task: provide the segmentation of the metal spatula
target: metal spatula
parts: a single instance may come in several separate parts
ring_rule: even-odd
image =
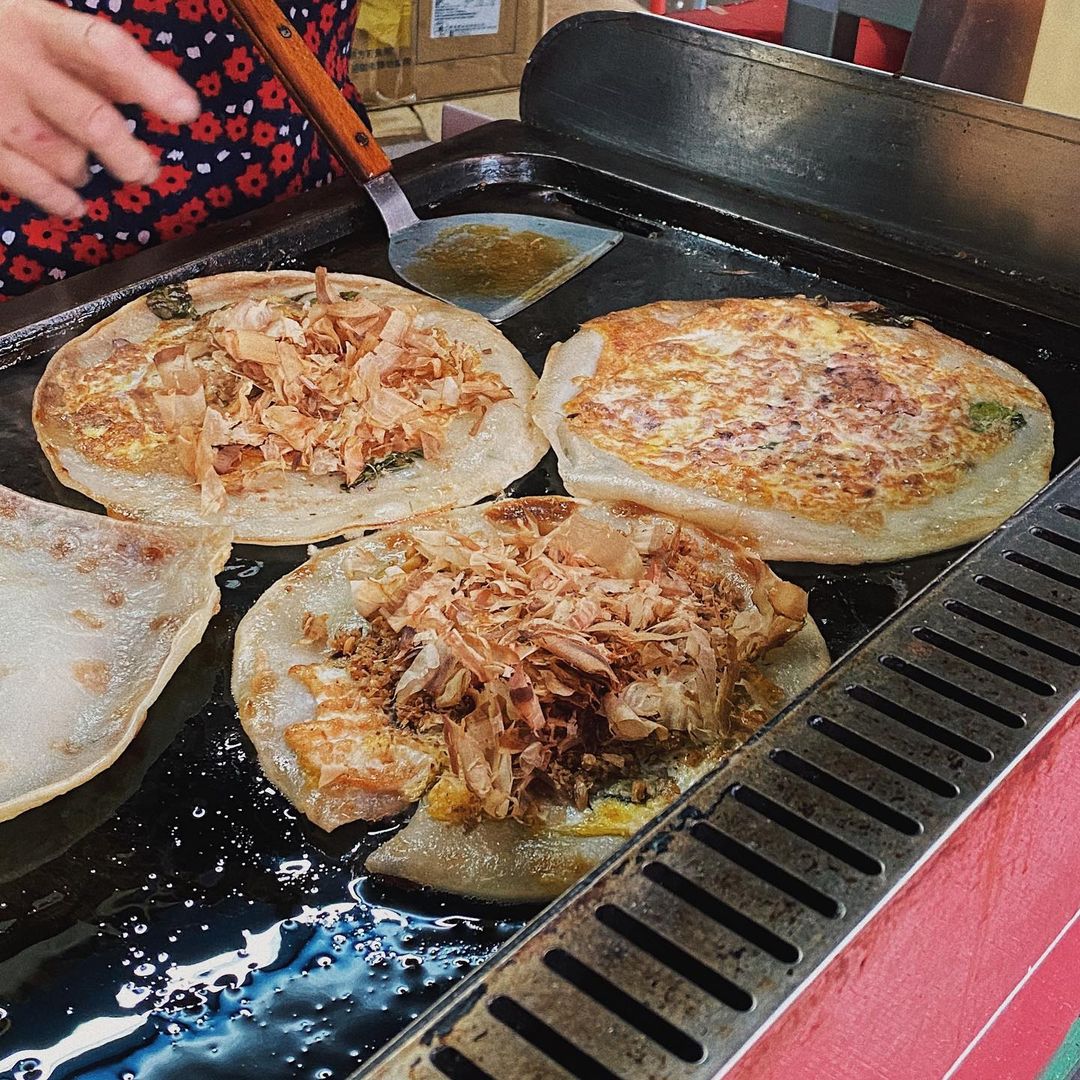
[[[372,197],[388,229],[390,264],[399,276],[426,293],[481,314],[496,324],[530,305],[594,262],[623,238],[617,231],[524,214],[474,214],[419,220],[391,171],[391,162],[273,0],[227,0],[239,22],[244,26],[292,95],[353,176]]]

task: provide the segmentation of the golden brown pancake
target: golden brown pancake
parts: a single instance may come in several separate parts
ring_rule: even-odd
[[[833,304],[798,297],[657,303],[592,319],[570,340],[550,350],[532,414],[558,453],[560,473],[570,493],[592,499],[629,499],[727,534],[743,536],[766,558],[851,563],[897,559],[968,542],[989,533],[1047,482],[1053,450],[1053,427],[1049,407],[1039,390],[1017,370],[919,322],[888,326],[874,304]]]
[[[547,444],[525,413],[536,379],[517,350],[485,319],[381,280],[353,275],[278,271],[216,275],[160,290],[132,302],[59,350],[48,365],[35,394],[33,418],[40,442],[60,480],[105,505],[114,516],[163,524],[224,526],[234,529],[237,542],[285,544],[319,540],[442,508],[469,504],[497,492],[537,463]]]

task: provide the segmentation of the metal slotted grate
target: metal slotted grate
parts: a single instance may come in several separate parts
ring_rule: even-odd
[[[855,928],[1072,699],[1080,686],[1080,574],[1080,472],[1073,468],[833,670],[815,690],[643,835],[615,863],[547,911],[508,952],[459,988],[356,1076],[512,1080],[528,1077],[620,1078],[713,1076]]]

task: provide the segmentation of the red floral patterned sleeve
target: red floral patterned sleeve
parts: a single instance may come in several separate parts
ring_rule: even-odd
[[[236,216],[265,203],[325,182],[338,174],[340,168],[245,34],[233,21],[224,0],[63,0],[66,6],[108,18],[133,35],[158,60],[179,71],[201,94],[204,111],[191,125],[169,125],[134,108],[125,112],[135,122],[135,134],[153,148],[162,161],[162,172],[151,185],[118,184],[96,164],[84,192],[86,216],[77,220],[43,215],[29,203],[0,191],[0,300],[22,293],[36,286],[136,252],[155,243],[190,234],[207,222]],[[347,65],[357,0],[307,0],[306,4],[282,1],[280,5],[333,78],[351,96]]]

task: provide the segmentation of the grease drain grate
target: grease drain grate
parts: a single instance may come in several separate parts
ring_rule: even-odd
[[[960,816],[1070,702],[1080,685],[1076,630],[1080,623],[1080,578],[1073,571],[1080,548],[1080,472],[1074,467],[831,670],[823,681],[719,772],[690,793],[612,864],[551,908],[503,955],[460,987],[355,1077],[518,1080],[522,1076],[579,1078],[712,1077],[910,871]]]

